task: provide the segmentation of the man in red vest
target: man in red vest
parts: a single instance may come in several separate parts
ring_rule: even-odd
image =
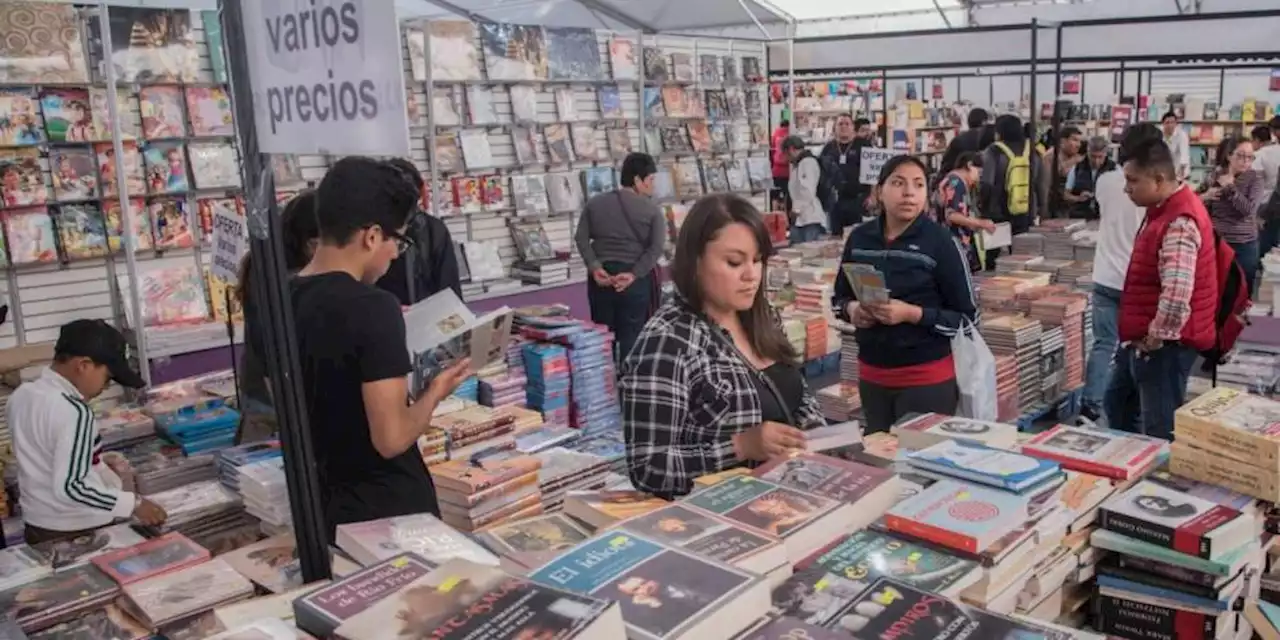
[[[1120,300],[1118,334],[1122,349],[1117,353],[1114,372],[1104,401],[1110,427],[1171,440],[1175,410],[1183,404],[1189,375],[1199,352],[1213,347],[1216,339],[1215,316],[1219,294],[1213,228],[1206,209],[1191,188],[1179,182],[1171,151],[1162,139],[1142,142],[1129,151],[1124,168],[1126,191],[1134,203],[1148,208],[1136,237]]]

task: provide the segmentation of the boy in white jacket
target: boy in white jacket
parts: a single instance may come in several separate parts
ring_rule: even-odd
[[[792,162],[788,188],[792,204],[793,223],[790,240],[793,244],[818,240],[827,235],[829,220],[818,192],[821,179],[821,165],[819,159],[806,149],[803,140],[798,136],[789,136],[782,142],[782,148]]]

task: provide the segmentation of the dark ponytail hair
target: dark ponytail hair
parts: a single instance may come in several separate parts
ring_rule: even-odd
[[[302,269],[311,260],[311,242],[319,237],[319,232],[315,209],[316,205],[316,194],[314,190],[308,189],[298,193],[288,201],[281,214],[282,240],[286,269],[292,272]],[[237,298],[242,306],[249,302],[252,273],[252,252],[243,257],[239,268],[237,292]]]

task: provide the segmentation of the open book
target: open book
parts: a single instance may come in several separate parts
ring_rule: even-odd
[[[477,318],[451,289],[446,289],[414,305],[405,312],[406,334],[406,345],[414,365],[414,370],[410,384],[412,394],[416,398],[426,388],[437,373],[462,358],[470,358],[472,371],[477,371],[501,361],[505,356],[511,334],[513,311],[505,306]]]

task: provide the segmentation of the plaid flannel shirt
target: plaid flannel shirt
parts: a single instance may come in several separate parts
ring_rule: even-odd
[[[733,451],[732,436],[762,423],[761,406],[754,380],[759,373],[711,332],[722,331],[678,299],[667,303],[647,324],[623,366],[619,384],[630,477],[635,488],[669,499],[689,493],[698,477],[740,465]],[[802,398],[785,398],[800,429],[809,429],[826,424],[818,402],[805,383]]]
[[[1182,331],[1191,314],[1191,301],[1194,290],[1197,258],[1202,239],[1195,223],[1191,218],[1183,216],[1171,223],[1162,242],[1159,254],[1159,264],[1161,283],[1161,290],[1156,314],[1149,326],[1148,334],[1156,338],[1171,341],[1180,341]]]

